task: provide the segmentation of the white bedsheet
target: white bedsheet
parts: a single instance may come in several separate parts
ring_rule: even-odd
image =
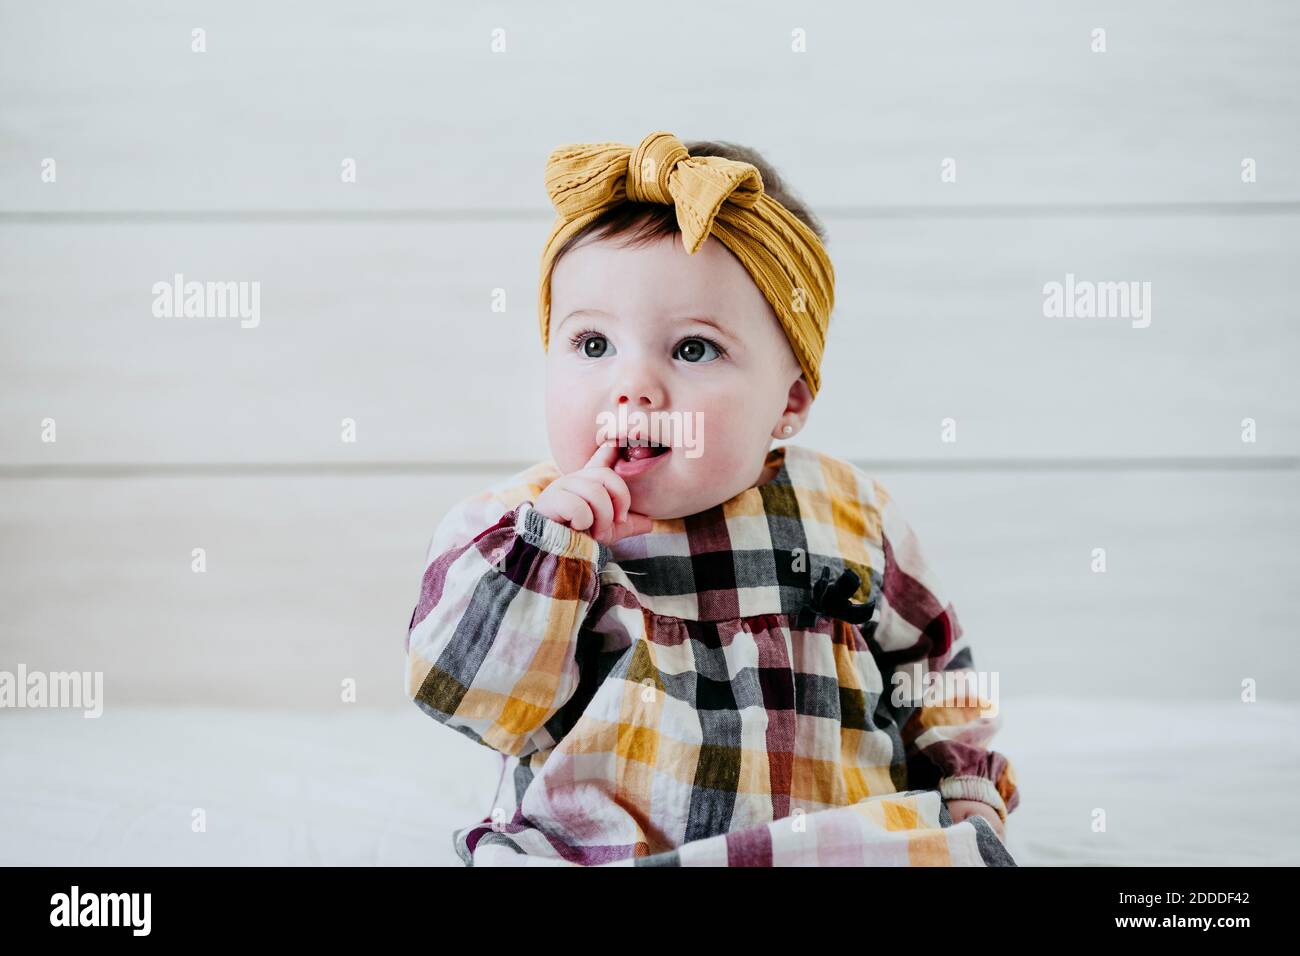
[[[488,814],[501,767],[499,756],[441,726],[415,709],[392,711],[349,709],[342,704],[337,712],[269,712],[187,709],[113,709],[92,720],[70,711],[0,710],[0,865],[422,865],[461,865],[451,849],[451,831]],[[1009,820],[1008,846],[1022,865],[1171,865],[1288,864],[1300,863],[1300,830],[1290,809],[1300,784],[1300,705],[1226,703],[1174,705],[1133,701],[1003,700],[1005,726],[996,744],[1016,765],[1024,803]],[[1105,832],[1092,830],[1094,809],[1105,810]],[[194,831],[195,809],[204,810],[206,830]]]

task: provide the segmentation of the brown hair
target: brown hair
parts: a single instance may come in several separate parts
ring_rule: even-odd
[[[557,262],[570,249],[584,239],[597,240],[627,235],[625,244],[631,246],[643,245],[680,231],[674,206],[655,203],[625,202],[611,208],[566,241],[555,254],[553,262]],[[790,192],[775,169],[754,149],[729,142],[696,140],[682,142],[691,156],[715,156],[751,164],[757,168],[762,178],[764,192],[778,202],[809,227],[824,244],[826,239],[824,228],[803,202]]]

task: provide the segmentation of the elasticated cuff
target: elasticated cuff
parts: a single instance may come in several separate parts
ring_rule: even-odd
[[[1005,823],[1008,813],[1005,802],[992,781],[980,776],[968,775],[944,778],[940,781],[939,788],[940,795],[946,800],[956,799],[971,800],[982,802],[993,808]]]
[[[519,506],[515,524],[515,532],[528,543],[557,556],[578,558],[592,562],[599,573],[611,557],[609,549],[585,531],[577,531],[543,514],[534,507],[532,501],[525,501]]]

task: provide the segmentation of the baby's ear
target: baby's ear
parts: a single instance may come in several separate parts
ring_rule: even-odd
[[[791,387],[787,402],[787,408],[792,411],[805,413],[815,400],[805,374],[801,372]],[[795,389],[799,382],[803,385],[802,389]]]

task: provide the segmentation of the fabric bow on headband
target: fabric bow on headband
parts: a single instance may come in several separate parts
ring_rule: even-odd
[[[571,144],[552,151],[547,164],[544,184],[559,215],[542,253],[539,316],[543,347],[549,343],[550,279],[556,253],[568,240],[608,210],[625,202],[674,205],[686,253],[695,254],[711,234],[737,257],[775,311],[814,397],[820,386],[820,372],[826,329],[834,302],[834,270],[824,247],[813,230],[765,192],[760,172],[751,164],[714,156],[691,156],[676,135],[662,131],[649,134],[635,147],[617,143]]]

